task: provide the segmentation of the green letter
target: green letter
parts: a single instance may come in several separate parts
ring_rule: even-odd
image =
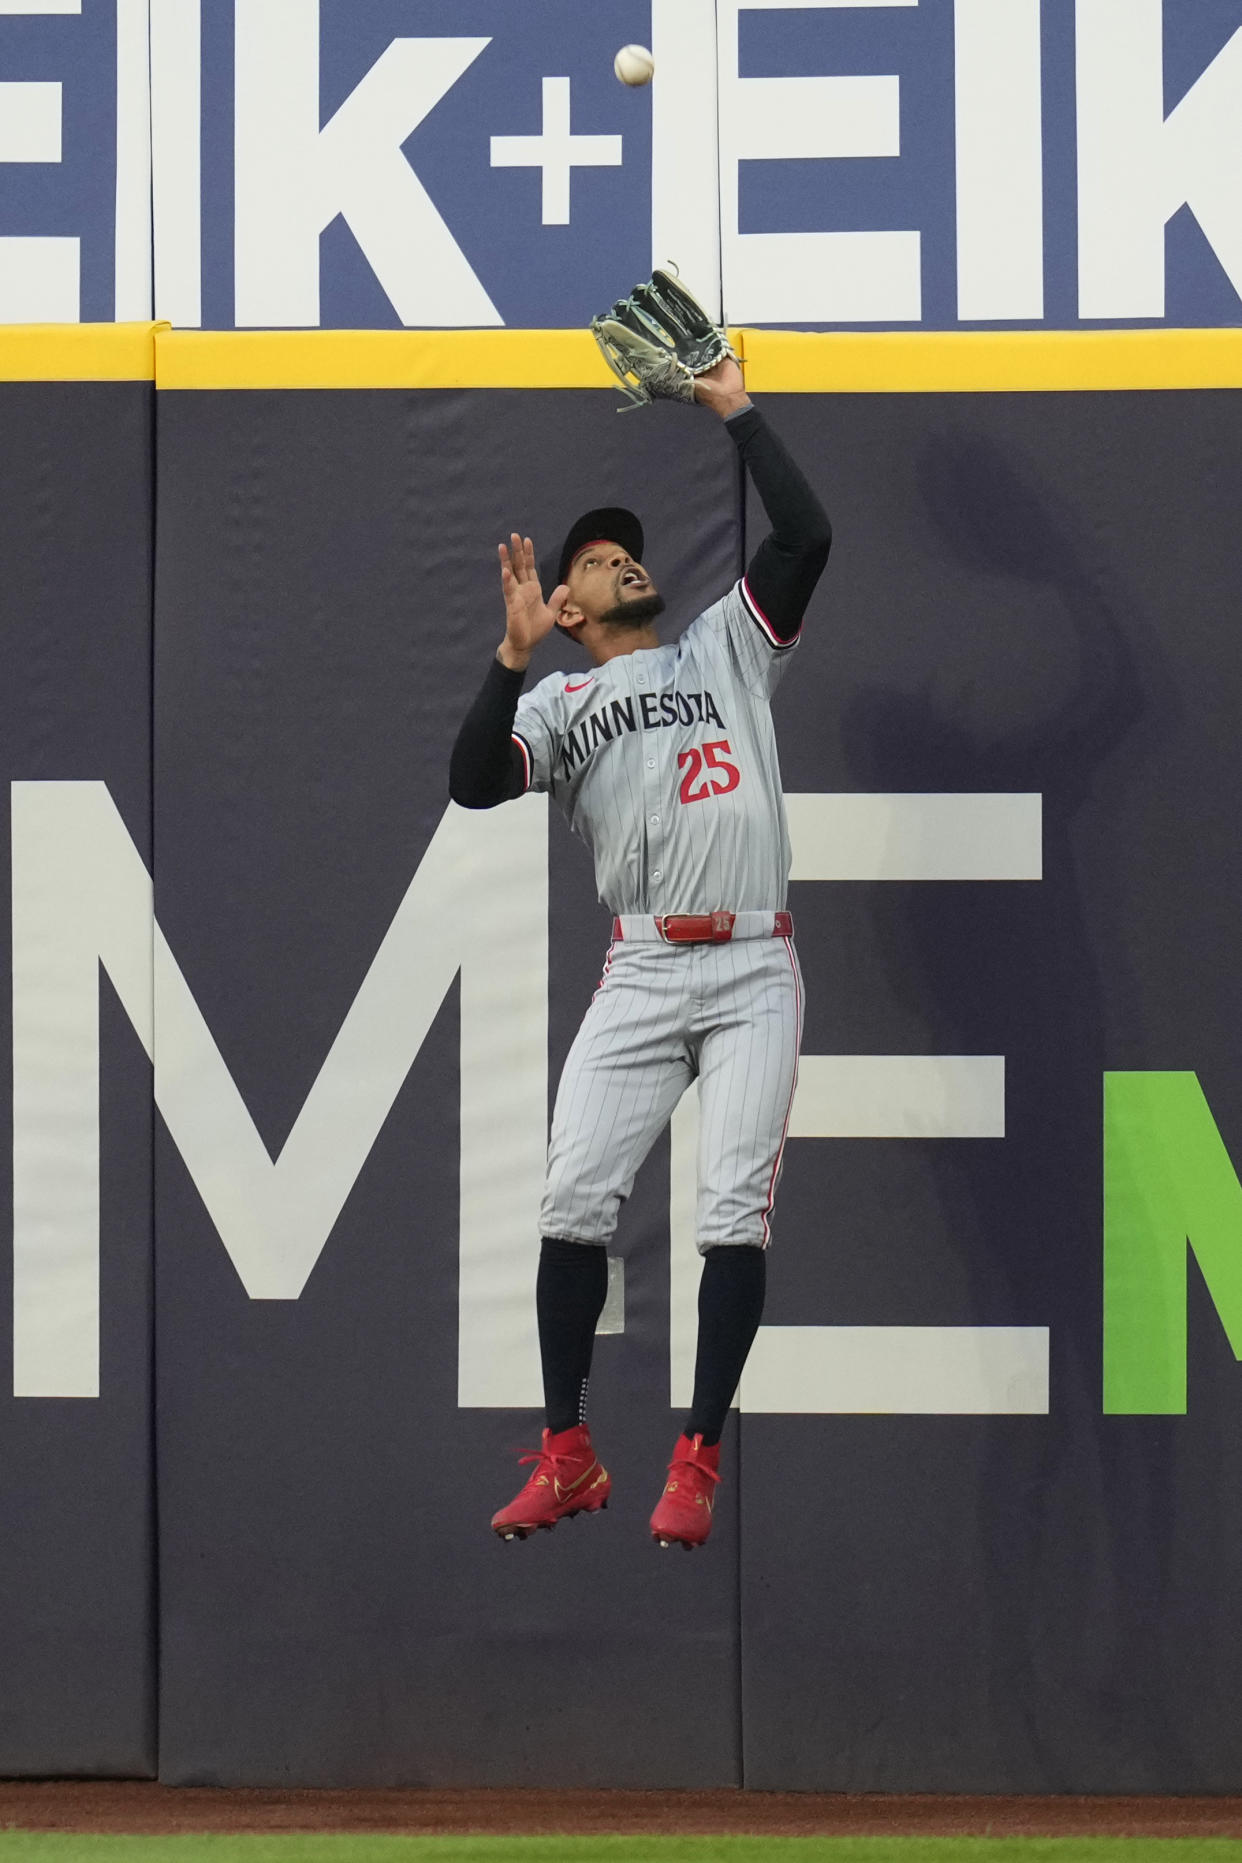
[[[1186,1410],[1186,1246],[1192,1247],[1235,1356],[1242,1359],[1242,1188],[1194,1072],[1111,1072],[1104,1075],[1104,1411],[1108,1414],[1184,1414]]]

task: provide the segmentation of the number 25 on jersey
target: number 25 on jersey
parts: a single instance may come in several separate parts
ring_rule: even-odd
[[[719,740],[678,753],[678,766],[684,772],[678,798],[684,804],[726,794],[738,787],[741,775],[736,765],[726,759],[733,755],[728,740]]]

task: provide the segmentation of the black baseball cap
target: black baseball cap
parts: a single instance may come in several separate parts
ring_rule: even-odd
[[[556,579],[558,584],[564,583],[573,560],[586,544],[603,541],[619,544],[635,562],[641,563],[644,546],[644,535],[641,523],[633,512],[620,507],[602,507],[585,512],[571,527],[561,548]]]

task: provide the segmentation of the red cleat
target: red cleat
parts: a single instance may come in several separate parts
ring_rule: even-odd
[[[683,1435],[678,1439],[669,1468],[669,1478],[650,1522],[653,1538],[664,1549],[676,1542],[689,1551],[707,1541],[711,1528],[716,1486],[719,1482],[719,1444],[706,1447],[700,1434],[690,1439]]]
[[[535,1470],[513,1502],[495,1514],[491,1523],[492,1531],[505,1540],[523,1539],[538,1529],[551,1529],[557,1522],[583,1512],[594,1512],[606,1507],[610,1492],[610,1477],[595,1456],[587,1425],[554,1434],[544,1428],[541,1451],[520,1458],[522,1463],[535,1462]]]

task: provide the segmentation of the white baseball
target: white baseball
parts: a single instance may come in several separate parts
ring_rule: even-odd
[[[653,56],[648,48],[635,44],[628,44],[619,49],[614,59],[614,70],[618,79],[627,86],[636,87],[643,86],[650,82],[655,69]]]

